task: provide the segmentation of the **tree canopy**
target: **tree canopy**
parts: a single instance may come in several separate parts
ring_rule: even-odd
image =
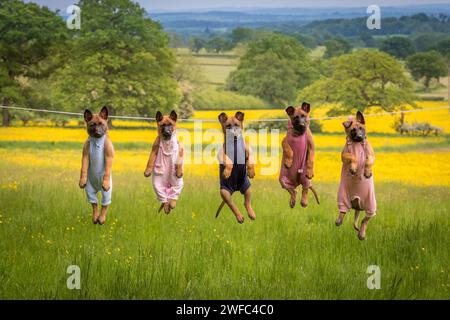
[[[430,51],[428,52],[423,52],[417,53],[409,57],[407,61],[407,66],[415,80],[419,81],[420,79],[424,78],[424,84],[426,89],[429,89],[431,79],[436,78],[438,81],[441,76],[445,76],[447,73],[447,67],[445,59],[436,51]]]
[[[351,44],[344,39],[340,38],[334,38],[324,42],[326,49],[324,54],[324,58],[328,59],[329,58],[336,57],[351,52],[352,48]]]
[[[295,99],[296,92],[300,89],[311,83],[314,78],[315,70],[313,61],[309,58],[307,49],[294,38],[276,34],[256,41],[250,42],[246,54],[242,57],[237,69],[230,74],[227,85],[229,89],[245,94],[255,95],[272,103],[286,103]]]
[[[393,36],[395,37],[390,37],[384,40],[381,44],[380,49],[385,52],[390,54],[398,58],[403,59],[411,55],[415,52],[414,46],[409,38],[397,36]]]
[[[55,52],[57,45],[64,41],[66,34],[65,26],[62,19],[55,13],[46,8],[33,3],[27,3],[17,0],[3,0],[0,4],[0,93],[1,104],[8,105],[20,102],[24,102],[23,84],[19,81],[25,77],[29,78],[45,76],[48,65],[43,64],[44,60],[51,54]],[[9,125],[10,116],[7,110],[3,108],[3,126]]]
[[[409,104],[414,105],[413,84],[407,77],[401,64],[390,55],[373,49],[360,49],[353,53],[344,55],[330,60],[329,65],[330,74],[321,78],[300,92],[298,96],[298,101],[311,101],[317,103],[333,103],[334,107],[329,111],[329,115],[338,115],[351,113],[356,109],[363,111],[370,106],[378,106],[387,111],[393,111],[397,105]]]
[[[168,45],[168,38],[159,24],[145,17],[145,11],[138,4],[128,0],[81,0],[79,4],[82,12],[81,30],[74,32],[69,46],[71,50],[70,61],[53,75],[52,100],[61,109],[78,111],[87,107],[96,109],[103,105],[109,105],[112,114],[138,114],[146,116],[153,116],[154,110],[168,111],[176,107],[180,96],[177,83],[173,77],[175,57]]]

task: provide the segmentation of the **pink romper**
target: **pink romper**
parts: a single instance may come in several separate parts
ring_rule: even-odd
[[[180,161],[178,156],[179,152],[179,145],[175,131],[170,140],[165,140],[161,139],[152,176],[153,186],[158,199],[161,203],[165,203],[171,200],[177,200],[179,197],[183,187],[183,178],[177,178],[175,172],[175,164]]]
[[[306,131],[302,136],[293,136],[293,127],[290,119],[288,125],[287,142],[293,151],[293,162],[291,168],[286,168],[284,164],[284,153],[283,156],[279,179],[281,186],[285,189],[294,189],[300,185],[302,185],[303,189],[308,189],[311,185],[311,181],[306,177],[307,151],[308,144],[307,141],[307,135]]]
[[[346,213],[352,209],[351,201],[359,196],[361,208],[365,211],[368,217],[376,215],[376,202],[374,186],[373,175],[368,179],[364,177],[364,168],[366,157],[365,142],[357,142],[347,141],[347,142],[344,148],[344,152],[349,152],[356,155],[358,163],[357,167],[357,171],[355,175],[351,175],[350,170],[350,163],[346,163],[342,165],[341,178],[338,193],[338,205],[340,212],[344,212]]]

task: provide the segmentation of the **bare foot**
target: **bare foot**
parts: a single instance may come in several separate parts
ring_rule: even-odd
[[[307,207],[308,203],[308,189],[303,189],[302,192],[301,206],[303,207]]]
[[[106,215],[102,214],[98,217],[98,220],[97,220],[100,225],[104,225],[106,222]]]
[[[345,214],[344,212],[340,212],[338,217],[335,222],[336,227],[337,226],[341,226],[343,222],[344,216],[345,218]]]
[[[166,202],[165,204],[164,202],[164,206],[163,209],[164,207],[164,212],[167,214],[169,214],[171,210],[169,203],[170,202]]]
[[[176,203],[177,201],[173,199],[169,200],[169,206],[170,210],[171,210],[175,209],[176,205]]]
[[[252,205],[247,205],[246,208],[248,215],[251,220],[255,220],[256,219],[256,215],[254,211],[251,206]]]
[[[99,213],[98,208],[98,204],[96,203],[92,203],[92,207],[93,211],[92,216],[92,220],[93,224],[97,224],[98,223]]]
[[[295,190],[288,190],[288,192],[289,192],[291,196],[290,199],[289,204],[291,208],[294,208],[296,204],[296,199],[297,191]]]
[[[236,214],[238,215],[235,215],[238,222],[238,223],[242,224],[244,221],[244,217],[240,214]]]
[[[100,225],[104,225],[106,221],[106,218],[108,210],[108,206],[102,206],[101,213],[97,220]]]
[[[359,231],[358,236],[359,240],[364,240],[366,236],[366,234],[367,222],[362,221],[361,227]]]
[[[99,216],[98,211],[96,212],[94,211],[92,215],[92,220],[93,224],[97,224],[98,222]]]

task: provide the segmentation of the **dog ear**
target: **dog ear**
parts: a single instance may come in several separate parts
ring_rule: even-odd
[[[306,102],[303,102],[301,107],[302,109],[303,110],[308,113],[310,112],[310,104]]]
[[[171,119],[176,122],[177,120],[177,114],[173,109],[170,114],[170,119]]]
[[[109,112],[107,107],[105,105],[101,110],[99,114],[99,115],[102,119],[107,120],[108,118]]]
[[[359,111],[357,111],[356,118],[359,123],[364,124],[365,124],[365,120],[363,114]]]
[[[295,108],[292,106],[288,106],[285,110],[288,115],[291,116],[295,113]]]
[[[86,109],[84,113],[84,118],[86,122],[88,122],[92,120],[93,116],[92,112],[90,110]]]
[[[349,120],[346,121],[342,123],[345,128],[347,129],[352,125],[353,121]]]
[[[223,123],[227,121],[228,117],[226,114],[227,113],[221,112],[223,113],[219,114],[218,119],[220,123]]]
[[[244,120],[244,113],[240,111],[238,111],[237,113],[236,111],[235,118],[237,119],[241,122],[245,121]]]
[[[159,122],[163,119],[163,115],[162,114],[160,111],[157,111],[155,118],[157,122]]]

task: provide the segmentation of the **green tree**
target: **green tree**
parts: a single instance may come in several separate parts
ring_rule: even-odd
[[[214,52],[218,54],[218,53],[231,49],[233,45],[223,37],[218,36],[213,38],[206,43],[206,48],[208,52]]]
[[[336,104],[327,114],[332,115],[338,115],[351,113],[356,109],[363,111],[370,106],[378,106],[387,111],[392,111],[398,106],[406,103],[414,105],[413,83],[407,77],[401,63],[388,54],[372,49],[362,49],[352,53],[331,59],[329,63],[330,73],[301,91],[298,96],[298,101],[311,101],[318,104],[331,103]]]
[[[334,38],[324,42],[326,49],[324,54],[324,58],[327,59],[334,57],[336,57],[351,52],[352,48],[351,44],[344,39],[340,38]]]
[[[236,46],[238,43],[247,42],[255,39],[255,31],[251,29],[247,28],[239,27],[233,30],[231,34],[232,43]]]
[[[71,42],[71,54],[70,59],[66,66],[54,74],[52,100],[59,108],[74,111],[79,111],[85,108],[97,109],[103,105],[109,105],[111,114],[116,115],[127,114],[149,116],[153,116],[156,109],[168,111],[176,107],[179,97],[178,85],[173,76],[175,57],[168,45],[168,38],[159,24],[145,17],[145,11],[138,4],[128,0],[81,0],[79,4],[82,12],[81,30],[75,33]]]
[[[201,49],[205,48],[206,44],[206,41],[203,39],[194,37],[189,39],[189,49],[197,54],[201,51]]]
[[[179,84],[181,91],[182,96],[179,104],[180,118],[188,118],[192,116],[194,111],[193,104],[194,100],[193,96],[194,92],[202,89],[203,85],[206,81],[201,69],[193,57],[189,55],[184,56],[179,56],[177,59],[177,64],[175,68],[174,75],[175,78]]]
[[[390,54],[398,58],[403,59],[411,55],[415,52],[414,46],[409,38],[397,36],[393,36],[395,37],[390,37],[382,41],[381,45],[380,50]]]
[[[439,78],[447,74],[447,67],[446,62],[439,52],[435,51],[429,51],[427,52],[423,52],[417,53],[409,57],[407,61],[407,66],[415,80],[419,81],[419,80],[423,78],[425,87],[428,91],[431,79],[437,79],[439,82]]]
[[[1,0],[0,6],[0,101],[3,105],[8,106],[17,103],[24,103],[24,96],[23,89],[20,83],[20,79],[27,78],[40,77],[45,75],[45,65],[41,65],[47,59],[49,55],[55,52],[55,48],[64,41],[66,34],[66,29],[63,20],[55,13],[46,8],[33,3],[26,3],[16,0]],[[2,126],[9,126],[11,118],[10,112],[6,109],[2,109]]]
[[[432,33],[422,33],[415,36],[412,41],[414,45],[417,52],[422,52],[429,51],[433,50],[433,49],[438,41],[439,37],[436,35]]]
[[[294,38],[281,35],[273,35],[250,43],[246,54],[242,57],[237,69],[230,74],[227,83],[227,87],[231,90],[237,91],[244,94],[257,96],[272,103],[286,103],[293,100],[298,90],[311,83],[314,77],[315,71],[314,65],[311,59],[309,58],[307,49],[303,46]]]
[[[359,37],[360,39],[364,44],[364,46],[369,47],[367,48],[372,48],[377,46],[377,43],[373,36],[368,32],[364,31],[366,32],[362,32]]]
[[[446,38],[441,40],[436,44],[435,49],[439,52],[440,52],[442,56],[446,57],[450,57],[450,37],[448,37]]]

